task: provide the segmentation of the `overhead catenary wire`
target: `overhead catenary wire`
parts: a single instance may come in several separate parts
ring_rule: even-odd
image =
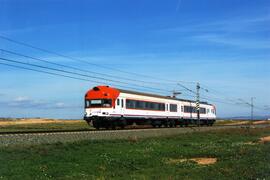
[[[38,69],[31,68],[17,65],[11,64],[0,62],[0,66],[1,65],[12,67],[19,69],[27,70],[41,73],[46,74],[57,76],[73,79],[87,82],[100,83],[104,83],[104,82],[92,80],[84,78],[76,77],[69,75],[67,75],[59,73],[51,72]],[[137,88],[115,84],[110,83],[107,85],[111,85],[114,86],[112,85],[122,88],[130,89],[134,90],[141,91],[144,89],[138,88]],[[148,91],[151,92],[155,92],[153,91]]]
[[[212,94],[219,97],[219,98],[229,102],[235,103],[239,103],[239,98],[233,97],[229,97],[222,92],[214,89],[213,88],[209,88],[209,86],[205,86],[203,83],[203,87],[204,85],[207,89],[208,90],[207,93]],[[222,95],[223,97],[223,98],[221,97]]]
[[[161,85],[165,83],[163,81],[163,83],[147,81],[144,81],[136,79],[132,79],[124,77],[111,75],[106,74],[93,71],[91,71],[84,69],[79,68],[68,65],[60,64],[62,63],[57,63],[42,59],[20,53],[4,49],[0,48],[0,51],[10,54],[23,57],[42,62],[66,68],[88,73],[95,74],[103,76],[109,76],[110,78],[114,78],[118,79],[121,78],[121,80],[125,80],[137,82],[142,83],[148,84],[152,84]],[[167,84],[166,82],[165,84]]]
[[[131,75],[140,76],[146,78],[154,79],[159,81],[160,82],[141,81],[143,80],[133,79],[129,78],[120,76],[121,80],[133,81],[142,83],[153,84],[160,84],[160,85],[165,83],[168,84],[172,83],[176,83],[182,87],[186,90],[193,94],[197,93],[196,92],[187,87],[180,83],[185,83],[196,84],[196,82],[188,81],[180,81],[170,80],[142,74],[132,72],[128,71],[124,71],[120,69],[110,67],[98,64],[83,60],[83,59],[76,58],[52,51],[42,48],[38,47],[22,42],[18,41],[2,35],[0,35],[0,38],[10,42],[30,48],[45,52],[49,54],[53,54],[57,56],[86,64],[87,64],[102,68],[127,74],[127,75]],[[83,72],[87,71],[75,67],[70,66],[52,62],[44,60],[42,60],[44,62],[56,65],[75,70]],[[4,51],[18,55],[26,58],[37,59],[41,60],[40,58],[36,58],[18,53],[1,49]],[[94,73],[103,76],[109,76],[112,78],[120,78],[117,76],[90,71],[88,71],[90,73]],[[164,92],[172,92],[167,90],[162,90],[158,88],[139,86],[139,87],[151,89],[158,89]],[[231,99],[230,99],[226,98],[228,99],[224,99],[223,103],[226,101],[231,101],[226,103],[235,104],[237,103],[231,103],[236,101]],[[81,76],[83,74],[77,73],[77,75]],[[98,78],[102,79],[103,78],[104,80],[107,78],[100,77]],[[109,80],[114,82],[118,80],[111,80],[111,79]],[[218,101],[222,102],[219,97]],[[83,76],[87,76],[84,73]],[[129,85],[132,83],[127,83]],[[162,80],[162,83],[158,83],[161,82]],[[122,82],[121,82],[121,83],[126,84]]]
[[[232,100],[222,99],[224,98],[219,98],[211,97],[203,95],[200,99],[204,100],[211,101],[219,103],[231,105],[240,106],[244,107],[243,104],[239,104],[236,102]],[[189,94],[196,95],[196,92],[189,88],[183,85],[178,83],[178,85],[185,89]],[[208,94],[209,92],[208,87],[207,89],[205,88],[201,88],[204,89]],[[194,95],[193,97],[195,97]],[[249,105],[251,104],[247,104]],[[250,106],[246,106],[248,107]]]
[[[30,48],[38,50],[46,53],[51,54],[68,59],[78,62],[91,65],[105,69],[108,69],[113,71],[117,71],[125,74],[138,76],[146,78],[154,79],[159,81],[163,80],[161,81],[176,83],[194,83],[196,82],[186,81],[175,81],[156,77],[143,74],[136,73],[128,71],[124,71],[120,69],[110,67],[98,64],[83,60],[83,59],[71,57],[72,56],[63,55],[63,54],[48,50],[44,48],[42,48],[19,41],[18,41],[2,35],[0,35],[0,38],[13,43],[24,46]]]
[[[170,91],[163,89],[156,88],[144,86],[139,86],[136,84],[125,83],[120,81],[103,78],[100,78],[95,76],[91,76],[79,73],[73,72],[72,72],[65,70],[54,68],[49,67],[45,66],[38,65],[30,63],[26,63],[10,59],[0,57],[0,60],[9,62],[13,62],[14,63],[26,65],[34,67],[56,71],[64,73],[66,73],[74,75],[86,77],[96,79],[107,81],[113,82],[116,83],[120,83],[128,85],[136,86],[148,89],[150,89],[163,92],[170,92]]]
[[[17,65],[4,63],[0,62],[0,65],[3,65],[20,69],[28,70],[41,73],[46,74],[57,76],[73,79],[87,82],[102,83],[104,82],[99,81],[91,80],[84,78],[76,77],[68,75],[52,72],[42,70],[38,69],[35,69],[27,67],[19,66]],[[208,100],[215,102],[231,105],[238,105],[239,107],[239,104],[230,103],[218,100],[206,98],[207,97],[202,97],[200,98],[208,101],[210,101]],[[122,88],[135,90],[139,91],[143,91],[141,90],[143,89],[131,87],[119,85],[116,86]],[[254,108],[262,110],[266,110],[267,109],[262,109],[256,106],[254,106]],[[186,95],[190,97],[196,97],[191,95],[190,95]],[[109,83],[111,84],[109,85],[115,85],[113,84]],[[153,92],[152,90],[151,92]]]

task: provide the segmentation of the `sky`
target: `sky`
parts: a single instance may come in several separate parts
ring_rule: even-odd
[[[173,90],[182,92],[179,98],[195,99],[194,94],[181,86],[182,85],[194,91],[197,81],[201,86],[201,96],[203,100],[216,105],[218,117],[249,116],[251,108],[243,102],[250,102],[250,97],[255,97],[254,102],[255,106],[254,115],[270,115],[270,90],[270,0],[200,0],[146,0],[129,1],[125,0],[80,0],[76,1],[60,0],[0,0],[0,35],[21,42],[50,51],[56,52],[50,53],[13,43],[0,37],[0,58],[9,59],[26,63],[64,69],[61,67],[8,53],[6,50],[52,62],[74,67],[83,71],[66,69],[70,71],[85,73],[89,76],[100,76],[95,73],[101,73],[107,75],[102,77],[110,80],[83,81],[10,67],[0,64],[0,117],[36,117],[59,118],[83,118],[84,96],[87,90],[97,85],[106,84],[127,89],[131,89],[165,95],[171,95]],[[113,79],[117,81],[125,81],[126,84],[109,81]],[[57,53],[77,60],[66,58],[57,55]],[[18,64],[0,60],[0,63]],[[123,80],[122,78],[134,80]]]

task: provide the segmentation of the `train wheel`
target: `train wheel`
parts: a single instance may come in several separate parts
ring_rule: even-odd
[[[116,125],[115,122],[112,122],[111,126],[112,130],[115,130],[116,129]]]
[[[169,127],[172,127],[170,128],[175,127],[175,121],[174,120],[170,120],[169,125]]]
[[[93,123],[93,127],[97,129],[98,131],[100,128],[99,123],[96,121],[91,122]]]
[[[121,119],[121,124],[120,125],[121,129],[124,129],[127,124],[126,120],[124,119],[125,118]]]
[[[120,127],[122,129],[126,128],[125,127],[125,124],[121,124]]]

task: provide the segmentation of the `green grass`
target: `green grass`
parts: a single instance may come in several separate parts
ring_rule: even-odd
[[[65,143],[25,146],[17,146],[0,148],[0,179],[47,179],[51,178],[64,179],[257,179],[269,179],[270,175],[270,143],[263,144],[249,145],[243,143],[251,141],[257,141],[259,137],[270,135],[270,129],[264,129],[252,129],[250,133],[243,129],[225,130],[185,134],[173,137],[152,138],[144,139],[130,138],[126,140],[108,140],[84,141],[73,143]],[[214,157],[218,159],[218,163],[211,165],[198,165],[193,162],[186,162],[175,164],[166,164],[167,159],[195,158],[193,157]]]
[[[77,130],[88,129],[92,128],[86,122],[81,120],[81,121],[76,122],[72,123],[70,122],[64,123],[64,122],[46,123],[28,124],[19,124],[0,126],[0,132],[7,132],[26,131],[37,131],[56,130]]]

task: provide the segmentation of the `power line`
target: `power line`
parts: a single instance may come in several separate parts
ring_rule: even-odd
[[[147,78],[159,80],[176,83],[178,82],[187,83],[193,83],[195,82],[181,81],[174,81],[166,79],[153,77],[153,76],[146,75],[137,73],[124,71],[120,69],[110,67],[89,62],[78,58],[74,58],[70,56],[65,55],[52,51],[42,48],[35,46],[22,42],[6,37],[2,35],[0,35],[0,38],[13,43],[28,47],[34,49],[51,54],[68,59],[79,62],[86,64],[88,64],[105,69],[109,69],[113,71],[117,71],[122,73],[136,75],[134,76],[139,76]]]
[[[83,78],[76,77],[62,74],[58,73],[52,72],[41,70],[39,70],[27,67],[15,65],[13,64],[11,64],[0,62],[1,65],[3,65],[16,68],[21,69],[37,72],[45,74],[48,74],[56,76],[64,77],[72,79],[79,80],[87,82],[99,83],[103,83],[105,82],[91,80]],[[131,87],[119,85],[114,84],[111,83],[107,85],[110,85],[120,87],[122,88],[135,90],[142,91],[142,89],[138,88]],[[152,92],[154,91],[150,91],[148,92]]]
[[[189,88],[185,86],[180,83],[177,83],[177,85],[181,86],[181,87],[190,92],[196,95],[197,93]]]
[[[47,74],[58,76],[65,77],[73,79],[85,81],[89,82],[89,80],[87,79],[79,78],[71,76],[61,74],[57,73],[50,72],[41,70],[38,70],[26,67],[19,66],[5,63],[0,62],[1,65],[10,66],[8,67],[13,67],[21,69],[33,71]],[[92,81],[90,82],[101,83],[97,81],[96,81]]]
[[[65,73],[71,74],[74,75],[86,77],[90,78],[97,79],[119,83],[128,85],[137,86],[149,89],[161,91],[166,92],[170,92],[170,91],[162,89],[150,87],[138,85],[137,84],[133,84],[120,81],[114,80],[103,78],[98,77],[94,76],[91,76],[79,73],[71,72],[66,70],[56,69],[58,68],[53,68],[45,66],[38,65],[29,63],[26,63],[14,60],[4,58],[0,58],[0,60],[2,60],[4,61],[16,63],[26,65],[34,67],[42,68],[43,69],[47,69],[60,72]]]
[[[212,94],[216,96],[216,95],[219,96],[219,99],[224,99],[222,100],[229,101],[235,103],[239,103],[239,98],[233,98],[229,97],[226,95],[224,95],[224,92],[219,91],[212,88],[209,88],[209,86],[206,86],[206,87],[208,91],[206,92]],[[220,98],[220,97],[222,93],[224,98]],[[203,86],[205,86],[204,84]]]
[[[65,65],[58,63],[53,62],[39,58],[38,58],[31,56],[19,53],[13,51],[7,50],[0,48],[0,51],[14,55],[20,56],[26,58],[32,59],[37,61],[44,62],[49,64],[56,65],[62,67],[69,68],[67,69],[79,70],[77,71],[92,73],[97,74],[103,76],[110,76],[112,78],[117,78],[117,79],[121,78],[121,80],[125,80],[138,82],[142,83],[151,84],[156,84],[161,85],[165,83],[161,83],[155,82],[145,81],[133,79],[128,78],[124,77],[117,76],[105,74],[104,73],[100,73],[93,71],[91,71],[74,67],[72,66]]]
[[[52,72],[41,70],[39,68],[39,70],[27,67],[19,66],[17,65],[4,63],[0,62],[1,65],[9,66],[10,67],[14,67],[20,69],[28,70],[41,73],[48,74],[56,76],[64,77],[72,79],[79,80],[87,82],[101,83],[105,83],[101,81],[96,81],[83,78],[71,76],[70,75],[66,75],[58,73]],[[199,98],[202,99],[215,102],[226,104],[233,105],[240,105],[242,104],[237,104],[225,102],[224,101],[216,100],[211,98],[211,99],[204,97]],[[111,82],[110,85],[117,86],[123,88],[137,90],[142,91],[142,89],[138,88],[131,87],[113,84]],[[259,107],[255,106],[254,107],[254,108],[259,109]],[[189,96],[194,98],[196,96],[190,96],[189,94]],[[269,109],[265,109],[263,110],[267,110]],[[0,59],[4,59],[2,58],[0,58]],[[261,107],[260,109],[262,110]],[[26,62],[25,64],[27,64]]]
[[[0,38],[10,42],[24,46],[44,52],[68,59],[78,62],[79,62],[92,65],[98,67],[111,70],[116,71],[127,74],[132,75],[140,76],[153,79],[159,80],[166,81],[166,85],[170,83],[167,82],[176,83],[190,93],[195,94],[196,94],[196,92],[187,87],[180,83],[185,83],[196,84],[196,82],[188,81],[176,81],[160,78],[152,77],[154,76],[145,75],[137,73],[124,71],[119,69],[93,63],[77,58],[75,58],[55,52],[42,48],[38,47],[22,42],[13,39],[0,35]],[[2,49],[1,50],[3,51],[12,54],[41,61],[55,65],[71,69],[76,70],[83,72],[88,71],[86,72],[97,74],[103,76],[109,76],[112,78],[121,78],[121,80],[134,81],[142,83],[153,84],[158,84],[160,85],[165,83],[151,82],[147,81],[143,81],[135,79],[132,79],[124,77],[110,75],[81,69],[74,67],[48,61],[37,58],[6,50]],[[54,68],[50,68],[50,70],[58,71],[66,73],[70,73],[74,75],[77,75],[96,79],[100,79],[108,81],[110,81],[118,83],[131,85],[131,83],[128,83],[117,80],[107,79],[102,77],[90,76],[84,74],[76,73],[71,72]],[[133,84],[133,85],[148,89],[154,89],[159,91],[170,92],[170,91],[162,89],[144,86],[139,85],[137,84]],[[225,101],[230,101],[230,103],[218,100],[219,102],[236,105],[235,103],[231,103],[231,102],[236,100],[228,100],[228,99]],[[28,64],[24,64],[26,65],[30,65],[29,62]],[[38,64],[34,66],[38,67]],[[40,66],[39,68],[45,68]],[[208,89],[205,89],[207,91],[208,93]],[[19,62],[15,62],[13,63],[17,63]],[[207,98],[203,98],[201,99],[205,99]],[[204,89],[202,86],[201,88]],[[217,100],[213,100],[216,101],[217,103]]]

